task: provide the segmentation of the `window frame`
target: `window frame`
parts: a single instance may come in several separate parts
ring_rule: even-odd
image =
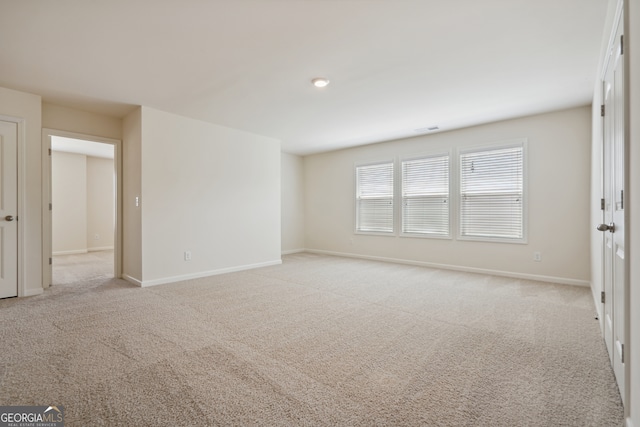
[[[455,195],[451,190],[455,188],[454,183],[455,172],[453,168],[455,161],[452,150],[447,150],[426,152],[414,155],[400,157],[398,160],[399,167],[398,168],[399,179],[398,186],[397,204],[399,225],[398,226],[398,233],[399,237],[403,237],[425,239],[438,239],[451,240],[455,237],[452,228],[454,223],[455,199]],[[404,204],[405,200],[404,193],[404,163],[407,162],[439,157],[447,157],[448,165],[448,183],[447,181],[448,215],[447,234],[408,232],[404,231],[405,220],[404,211]]]
[[[397,236],[397,215],[396,211],[397,183],[397,167],[395,158],[382,160],[358,162],[353,165],[353,182],[354,188],[353,196],[354,209],[353,213],[354,223],[354,234],[365,235],[388,236]],[[359,203],[358,168],[363,167],[381,165],[385,165],[390,163],[392,167],[392,193],[391,197],[392,207],[392,216],[391,231],[359,230]]]
[[[516,139],[480,145],[461,147],[457,148],[456,157],[457,171],[456,176],[457,180],[455,188],[457,205],[456,212],[457,216],[456,227],[456,240],[465,241],[494,242],[501,243],[524,244],[528,243],[528,167],[528,141],[526,137]],[[462,234],[463,227],[462,226],[462,169],[461,165],[464,154],[507,149],[512,148],[522,148],[522,238],[509,238],[497,236],[493,237],[489,236],[471,236]]]

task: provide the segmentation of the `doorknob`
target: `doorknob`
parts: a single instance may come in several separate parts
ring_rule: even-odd
[[[597,226],[597,230],[602,232],[607,231],[614,233],[615,231],[615,224],[613,223],[608,224],[610,225],[605,224],[601,224]]]
[[[7,215],[5,218],[6,221],[9,222],[10,222],[14,220],[14,217],[10,215]]]

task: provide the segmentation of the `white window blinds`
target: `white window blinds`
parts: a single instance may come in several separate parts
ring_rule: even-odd
[[[449,155],[402,161],[402,233],[411,234],[449,236],[450,232],[449,223]]]
[[[393,162],[359,166],[356,167],[356,230],[363,232],[375,232],[392,233],[394,230],[394,205],[393,201],[394,185],[394,171]]]
[[[524,147],[522,146],[461,152],[460,157],[460,237],[479,238],[492,238],[520,240],[524,239]]]

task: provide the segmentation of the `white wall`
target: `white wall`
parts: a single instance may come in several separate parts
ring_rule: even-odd
[[[122,271],[123,277],[130,281],[138,284],[142,283],[142,207],[136,205],[135,200],[141,196],[142,154],[142,108],[137,108],[123,119],[123,148],[122,171],[123,179],[122,214],[123,218],[122,231]]]
[[[640,427],[640,121],[636,118],[640,117],[640,82],[638,78],[640,74],[640,0],[628,0],[625,13],[627,18],[625,33],[628,83],[629,107],[628,119],[629,135],[629,184],[627,192],[629,196],[628,206],[629,212],[629,238],[628,244],[630,275],[630,295],[628,308],[630,316],[628,337],[630,376],[628,383],[629,395],[629,403],[626,408],[628,415],[627,423],[629,427]]]
[[[113,160],[72,153],[52,151],[52,237],[53,255],[84,253],[88,251],[114,249],[114,165]]]
[[[308,249],[458,267],[478,271],[482,270],[587,285],[590,279],[589,258],[589,205],[590,188],[591,112],[590,106],[572,109],[437,134],[314,155],[305,157],[306,231],[305,242]],[[529,230],[527,244],[486,243],[451,240],[379,236],[354,234],[354,166],[356,162],[381,160],[439,150],[483,144],[524,137],[528,139],[529,192],[528,197]],[[533,262],[533,251],[542,252],[542,262]]]
[[[87,162],[87,237],[86,246],[89,251],[114,249],[115,200],[115,183],[114,160],[111,159],[88,156],[86,160]]]
[[[85,155],[53,151],[52,156],[52,202],[53,206],[52,215],[52,239],[53,254],[57,255],[87,252],[87,164]]]
[[[140,114],[135,113],[125,118],[125,172],[131,175],[140,163],[141,261],[141,278],[129,275],[129,279],[143,285],[151,285],[266,265],[280,262],[281,245],[280,144],[276,140],[148,108],[142,107]],[[125,192],[124,209],[134,210],[135,182]],[[141,131],[139,163],[136,154],[137,123],[139,119]],[[193,257],[189,262],[184,259],[184,251],[190,251]],[[134,234],[136,224],[131,224]],[[130,152],[126,147],[131,143]]]
[[[282,237],[282,253],[288,253],[298,252],[305,249],[304,238],[304,169],[304,165],[302,157],[286,153],[282,153],[281,158],[281,165],[282,169],[281,180],[282,213],[281,217]]]
[[[42,102],[42,127],[45,128],[53,129],[120,140],[122,137],[122,119],[118,118],[71,108]]]
[[[22,264],[18,266],[21,284],[18,290],[20,296],[36,295],[43,292],[42,283],[42,242],[41,238],[42,226],[41,157],[41,96],[16,91],[0,87],[0,114],[17,118],[24,120],[19,131],[19,151],[18,155],[19,165],[19,178],[23,183],[23,193],[19,195],[20,211],[19,229],[23,236],[23,246],[21,250]]]

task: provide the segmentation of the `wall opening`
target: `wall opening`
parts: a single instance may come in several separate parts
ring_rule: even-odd
[[[68,132],[43,129],[43,186],[44,190],[43,217],[43,286],[93,282],[117,278],[121,276],[120,209],[120,141]]]

